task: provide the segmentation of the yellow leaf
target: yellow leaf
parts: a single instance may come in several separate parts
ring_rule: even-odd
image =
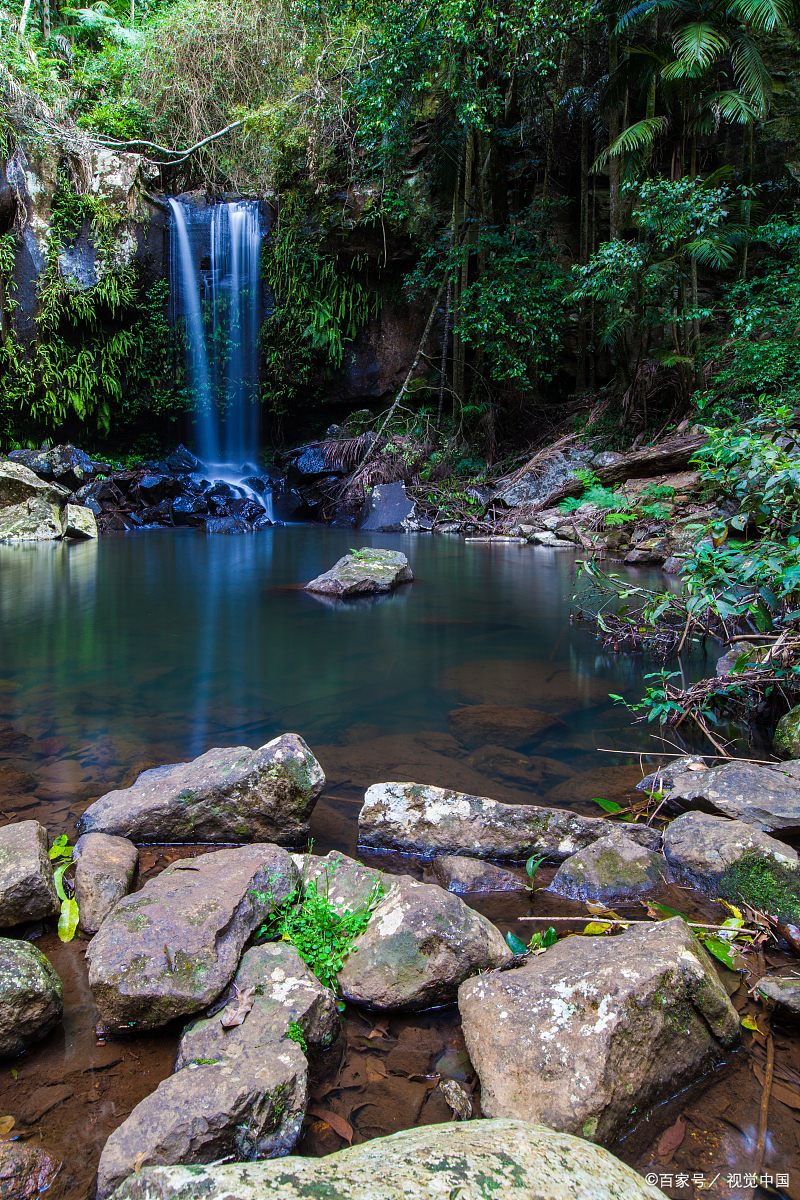
[[[757,1018],[751,1015],[747,1015],[741,1019],[741,1026],[746,1029],[761,1034],[762,1036],[766,1034],[767,1030],[763,1030],[759,1027]]]
[[[5,1136],[9,1134],[15,1125],[15,1118],[9,1115],[7,1116],[0,1117],[0,1136]]]
[[[611,927],[610,923],[599,922],[593,921],[584,927],[582,932],[584,936],[598,936],[606,933]]]
[[[728,903],[727,901],[717,898],[714,902],[721,904],[731,912],[734,917],[742,921],[745,919],[743,913],[736,907]]]

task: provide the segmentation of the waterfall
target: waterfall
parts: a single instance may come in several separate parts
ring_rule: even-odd
[[[254,201],[235,201],[197,208],[169,199],[173,219],[170,228],[171,289],[173,318],[185,322],[188,375],[197,417],[199,455],[207,465],[215,467],[221,478],[239,478],[246,463],[252,474],[259,447],[260,425],[258,337],[261,317],[260,251],[262,234],[259,204]]]

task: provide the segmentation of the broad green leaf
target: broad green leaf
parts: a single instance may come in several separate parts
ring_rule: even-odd
[[[551,926],[542,934],[542,946],[547,947],[554,945],[558,940],[555,928]]]
[[[707,937],[702,939],[706,949],[727,967],[732,970],[742,970],[736,964],[731,956],[732,946],[728,943],[717,938],[711,937]]]
[[[65,871],[70,864],[66,863],[58,867],[54,872],[54,882],[57,894],[62,903],[68,900],[63,884],[63,875]]]
[[[505,934],[506,943],[514,955],[521,955],[527,953],[528,948],[523,941],[510,931]]]
[[[544,860],[544,857],[535,858],[533,855],[527,861],[525,865],[526,872],[532,881],[538,868]]]
[[[77,901],[73,898],[62,901],[61,910],[58,925],[58,935],[61,941],[65,943],[71,941],[75,934],[78,925],[79,917],[79,913]]]
[[[611,813],[617,813],[622,811],[622,807],[614,801],[598,798],[594,798],[593,802],[597,803],[604,811]]]
[[[594,921],[586,925],[581,933],[585,936],[598,936],[606,933],[611,927],[610,923]]]
[[[685,920],[687,919],[684,915],[673,909],[667,906],[656,903],[652,901],[648,901],[647,906],[648,912],[660,920],[668,919],[677,916],[681,917]]]

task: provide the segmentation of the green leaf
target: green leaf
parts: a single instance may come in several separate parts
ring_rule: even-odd
[[[582,936],[599,936],[606,933],[611,927],[611,923],[592,921],[583,928]]]
[[[55,838],[48,852],[49,858],[55,860],[61,857],[71,858],[72,854],[72,848],[68,844],[67,834],[62,834]]]
[[[62,900],[61,910],[58,925],[58,935],[61,941],[66,943],[72,940],[74,936],[78,925],[79,917],[79,913],[77,901],[74,898]]]
[[[510,931],[505,934],[505,940],[512,953],[516,955],[521,955],[527,953],[528,948],[523,941]]]
[[[558,940],[555,928],[551,926],[546,930],[542,936],[542,946],[547,947],[554,945]]]
[[[622,811],[622,807],[614,801],[600,798],[594,798],[593,802],[597,803],[604,811],[611,813],[618,813]]]
[[[54,870],[54,882],[57,894],[59,898],[62,902],[66,902],[68,898],[63,885],[63,875],[70,863],[65,863]]]
[[[714,937],[706,937],[701,939],[707,950],[726,966],[732,970],[741,970],[734,961],[731,954],[733,948],[730,943],[726,942]]]
[[[526,872],[531,880],[532,881],[538,868],[544,860],[544,856],[535,859],[532,855],[527,861],[525,865]]]

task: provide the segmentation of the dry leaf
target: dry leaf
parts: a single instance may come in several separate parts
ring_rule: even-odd
[[[15,1125],[15,1118],[11,1115],[0,1117],[0,1136],[5,1136],[9,1134]]]
[[[346,1120],[334,1113],[328,1110],[316,1107],[307,1109],[308,1115],[313,1116],[323,1121],[331,1127],[336,1133],[350,1144],[352,1143],[353,1133],[353,1128]]]
[[[387,1078],[388,1074],[384,1062],[379,1057],[371,1056],[366,1059],[366,1069],[367,1077],[370,1082],[374,1082],[382,1078]]]
[[[236,1000],[225,1008],[220,1017],[220,1023],[225,1028],[240,1026],[244,1021],[246,1016],[252,1009],[256,993],[255,986],[239,990],[234,983],[234,989],[236,993]]]
[[[674,1125],[665,1131],[658,1143],[657,1152],[662,1159],[669,1161],[684,1140],[686,1129],[686,1120],[680,1115]]]
[[[383,1021],[376,1023],[367,1035],[368,1039],[376,1037],[389,1037],[388,1026],[388,1020],[383,1020]]]

